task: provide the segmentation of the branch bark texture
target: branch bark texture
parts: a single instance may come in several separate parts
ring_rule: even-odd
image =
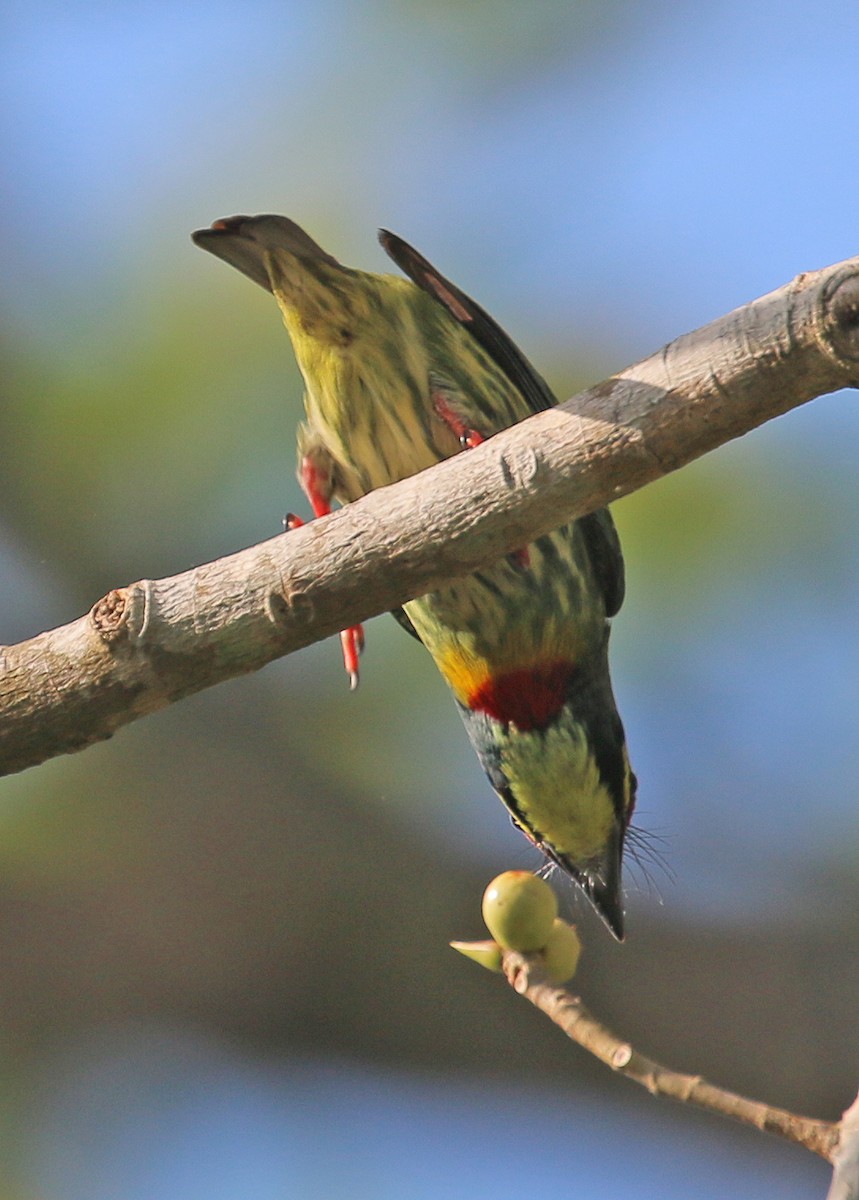
[[[486,565],[572,518],[599,508],[816,396],[859,383],[859,257],[800,277],[787,285],[666,346],[662,350],[548,412],[544,412],[417,476],[374,492],[334,514],[236,554],[165,580],[137,582],[109,593],[83,618],[17,645],[0,648],[0,774],[13,772],[110,736],[118,727],[194,692],[246,672]]]
[[[579,997],[549,982],[538,965],[527,956],[508,951],[503,958],[504,971],[513,989],[542,1011],[570,1038],[613,1070],[642,1085],[652,1094],[690,1104],[796,1143],[832,1163],[839,1146],[840,1128],[834,1123],[803,1116],[733,1093],[698,1076],[675,1071],[645,1056],[610,1031],[590,1013]],[[851,1193],[844,1193],[844,1200],[849,1200]]]

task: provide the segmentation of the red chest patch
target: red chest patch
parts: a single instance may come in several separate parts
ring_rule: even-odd
[[[468,708],[483,712],[501,723],[512,723],[524,732],[545,727],[563,706],[571,677],[575,669],[575,665],[567,661],[557,661],[507,673],[484,681],[468,698]]]

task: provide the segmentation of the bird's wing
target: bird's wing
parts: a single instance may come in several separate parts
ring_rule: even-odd
[[[547,384],[528,361],[513,341],[489,314],[473,300],[443,276],[416,250],[396,235],[381,229],[379,239],[386,252],[412,281],[442,304],[459,324],[466,328],[520,392],[534,413],[556,406],[556,399]]]
[[[422,639],[415,629],[413,624],[406,613],[403,607],[393,610],[389,610],[391,614],[402,628],[413,637],[417,640],[422,643]]]
[[[611,513],[606,507],[578,519],[576,523],[586,542],[591,563],[603,597],[606,616],[610,618],[616,615],[623,603],[625,591],[625,577],[624,562],[619,539]]]
[[[556,406],[557,401],[550,388],[509,336],[485,310],[454,284],[441,275],[420,253],[395,234],[381,229],[379,239],[386,252],[413,282],[436,299],[482,346],[520,392],[534,413]],[[585,539],[597,579],[603,594],[607,617],[615,615],[623,602],[625,586],[623,557],[613,518],[606,508],[579,519],[578,528]]]

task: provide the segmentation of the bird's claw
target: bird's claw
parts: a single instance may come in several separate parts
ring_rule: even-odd
[[[328,515],[331,511],[329,495],[321,483],[321,475],[311,456],[305,455],[300,464],[299,477],[316,517]],[[363,652],[365,641],[362,625],[356,625],[339,632],[345,670],[349,679],[350,691],[356,690],[359,683],[359,656]],[[287,513],[283,519],[284,530],[289,531],[304,526],[305,520],[293,513]]]
[[[435,390],[432,394],[433,406],[438,416],[457,438],[463,450],[475,448],[486,440],[480,432],[470,427],[457,415],[441,390]]]
[[[364,634],[362,625],[356,625],[340,632],[340,637],[345,669],[350,681],[350,690],[356,690],[359,682],[359,657],[364,648]]]

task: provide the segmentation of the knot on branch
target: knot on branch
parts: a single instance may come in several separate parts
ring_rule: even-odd
[[[106,644],[110,644],[127,635],[126,623],[128,604],[128,589],[120,588],[109,592],[93,606],[90,616],[94,627],[98,635]]]
[[[831,352],[842,362],[859,362],[859,273],[853,270],[843,274],[837,273],[825,287],[822,298],[823,312],[823,335]]]

